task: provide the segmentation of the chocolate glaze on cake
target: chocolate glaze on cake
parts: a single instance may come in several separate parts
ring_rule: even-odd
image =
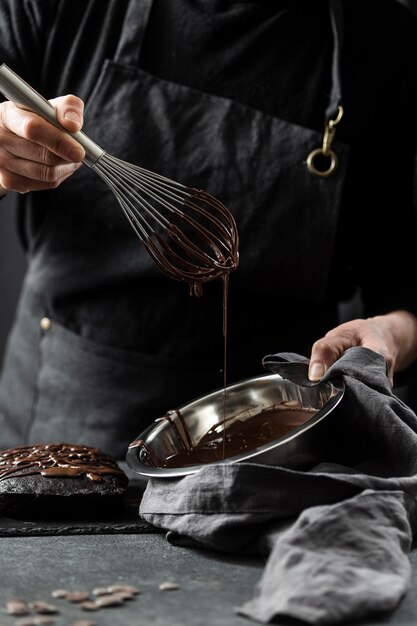
[[[60,444],[43,444],[31,446],[23,446],[6,450],[0,453],[0,481],[11,478],[36,474],[51,477],[75,477],[84,475],[92,481],[97,482],[102,481],[104,476],[109,475],[122,479],[126,477],[113,458],[95,448],[83,446],[58,443]]]
[[[127,491],[128,479],[125,473],[119,468],[115,459],[96,448],[65,443],[54,443],[18,447],[0,452],[0,514],[10,517],[28,519],[58,519],[62,520],[111,518],[122,516],[125,510],[124,497]]]

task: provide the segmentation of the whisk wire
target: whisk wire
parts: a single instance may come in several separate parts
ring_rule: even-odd
[[[129,197],[136,201],[142,209],[156,221],[162,228],[166,228],[169,224],[168,220],[158,213],[152,205],[142,196],[133,192],[129,187],[121,189],[124,195]],[[120,179],[110,171],[108,171],[108,176],[112,183],[112,187],[116,187],[120,190]],[[132,206],[132,210],[141,220],[146,221],[143,215]],[[140,188],[140,183],[136,183],[136,186]]]
[[[139,179],[143,185],[150,189],[158,190],[162,194],[170,198],[175,201],[183,202],[186,195],[183,191],[181,194],[173,192],[171,186],[167,185],[164,181],[160,182],[156,182],[152,179],[150,179],[142,174],[141,172],[137,173],[135,170],[134,166],[124,169],[119,164],[113,169],[120,175],[134,184],[138,184]]]
[[[149,229],[147,230],[141,227],[140,232],[146,237],[150,237],[152,233],[152,228],[145,218],[129,200],[124,193],[120,190],[117,179],[109,168],[103,166],[96,169],[96,173],[103,179],[114,194],[124,210],[129,216],[131,223],[145,226]],[[140,206],[142,206],[142,202],[140,198],[137,201]],[[136,197],[134,197],[135,201]]]
[[[157,222],[164,228],[164,224],[158,219],[158,214],[147,201],[128,189],[124,189],[122,194],[119,189],[118,180],[106,164],[101,164],[97,169],[97,173],[108,185],[112,190],[115,196],[136,233],[141,239],[150,254],[162,270],[162,257],[158,249],[155,245],[151,247],[149,242],[152,238],[156,238],[166,254],[170,259],[183,267],[182,270],[190,280],[198,271],[201,279],[205,276],[207,272],[202,271],[197,264],[181,256],[172,249],[168,244],[157,237],[153,228],[138,210],[136,204],[142,207],[144,211],[152,215]],[[170,225],[174,240],[187,252],[203,261],[206,259],[200,249],[191,242],[185,238],[179,228],[174,225]],[[162,216],[160,216],[166,223],[165,228],[170,223]],[[173,276],[172,271],[169,275]]]
[[[146,236],[150,238],[155,234],[152,227],[137,210],[134,203],[138,204],[162,229],[167,229],[172,239],[188,254],[207,264],[207,256],[208,252],[212,263],[220,267],[228,251],[224,238],[230,239],[231,233],[222,222],[211,214],[202,206],[193,206],[193,198],[198,195],[188,188],[178,183],[171,185],[169,179],[158,175],[147,175],[147,171],[127,163],[123,168],[124,162],[113,157],[100,159],[95,168],[99,175],[105,173],[107,182],[113,187],[120,188],[120,181],[130,183],[135,191],[126,186],[115,195],[121,204],[136,232],[141,238],[144,234],[144,228],[135,229],[138,218],[141,225],[146,225]],[[178,225],[169,221],[142,195],[145,194],[164,208],[172,215],[178,217],[193,230],[200,235],[200,246],[192,241]],[[185,212],[179,207],[186,206],[198,211],[199,215],[207,219],[211,225],[220,235],[215,234]],[[181,258],[170,246],[166,246],[165,251],[179,263]],[[194,271],[198,266],[194,263],[183,261],[183,265]],[[169,200],[176,202],[179,206],[174,206],[170,205]],[[130,197],[131,201],[122,200],[126,195]],[[113,168],[105,161],[109,160],[113,164]],[[206,245],[201,250],[201,243]],[[171,188],[176,188],[174,193]]]

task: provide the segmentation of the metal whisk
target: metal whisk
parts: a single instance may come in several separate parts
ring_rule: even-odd
[[[204,191],[188,187],[158,174],[119,159],[107,153],[85,133],[81,131],[71,134],[85,150],[84,164],[96,172],[112,191],[141,242],[161,271],[171,278],[188,282],[191,290],[198,296],[201,292],[202,283],[224,275],[236,268],[239,260],[238,247],[238,235],[235,221],[231,213],[221,202]],[[2,64],[0,68],[0,92],[19,107],[36,113],[61,130],[65,130],[60,126],[53,106],[6,65]]]

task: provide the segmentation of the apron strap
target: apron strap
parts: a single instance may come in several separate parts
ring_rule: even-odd
[[[130,0],[128,6],[123,24],[121,35],[115,55],[114,61],[126,65],[138,67],[140,55],[147,27],[152,6],[152,0]]]
[[[342,119],[344,113],[342,105],[342,85],[340,67],[340,63],[343,39],[343,16],[341,0],[329,0],[330,18],[334,41],[331,72],[331,86],[329,102],[325,112],[325,120],[322,147],[318,147],[314,149],[308,154],[306,162],[307,167],[311,174],[319,177],[326,178],[332,175],[337,168],[338,160],[337,154],[332,149],[332,143],[335,137],[336,127]]]
[[[326,120],[336,119],[338,114],[338,109],[342,101],[342,88],[340,68],[340,61],[342,49],[344,29],[343,20],[343,12],[340,0],[329,0],[330,16],[334,42],[333,50],[332,67],[331,71],[332,79],[331,91],[328,105],[326,109]]]

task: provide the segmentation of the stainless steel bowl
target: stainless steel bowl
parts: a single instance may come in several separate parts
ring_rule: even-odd
[[[308,468],[324,459],[329,448],[328,425],[330,415],[343,398],[344,386],[342,381],[325,382],[312,387],[303,387],[284,379],[277,374],[268,374],[241,381],[226,388],[226,401],[223,388],[196,399],[172,411],[158,419],[138,436],[129,446],[126,458],[128,465],[137,473],[148,477],[169,478],[188,475],[196,472],[208,463],[234,463],[247,461],[296,469]]]

